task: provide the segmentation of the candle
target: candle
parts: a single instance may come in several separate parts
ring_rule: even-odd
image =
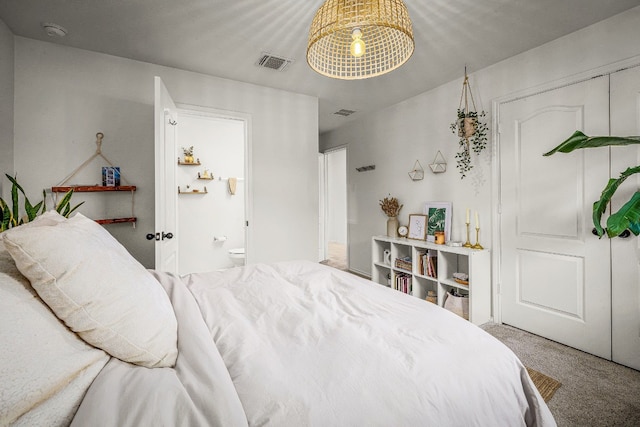
[[[468,207],[466,210],[466,223],[469,224],[470,222],[470,210]]]
[[[478,213],[476,210],[475,214],[475,218],[476,228],[479,228],[479,226]]]

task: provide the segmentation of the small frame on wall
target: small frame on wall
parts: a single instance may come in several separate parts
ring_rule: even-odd
[[[419,214],[409,214],[409,228],[407,237],[413,239],[421,240],[425,240],[426,233],[427,227],[427,216]]]
[[[435,231],[443,231],[445,234],[445,241],[450,241],[451,228],[452,202],[425,202],[424,213],[427,217],[426,238],[427,242],[435,242]]]

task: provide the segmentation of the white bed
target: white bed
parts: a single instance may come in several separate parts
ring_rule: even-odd
[[[48,263],[46,244],[39,256],[16,234],[3,240],[12,256],[0,247],[0,309],[2,324],[0,362],[0,425],[164,426],[405,426],[422,425],[445,426],[555,426],[553,418],[522,364],[508,348],[476,326],[439,307],[336,269],[305,261],[255,265],[218,272],[194,274],[180,278],[161,272],[135,272],[168,296],[175,319],[176,354],[170,349],[157,367],[140,366],[111,356],[112,349],[100,341],[89,345],[82,332],[76,333],[63,324],[36,293],[43,285],[21,258],[25,252],[38,259],[37,268]],[[63,286],[68,275],[77,275],[83,262],[89,263],[88,271],[95,271],[95,255],[78,260],[68,251],[52,256],[51,265],[70,264],[52,272],[47,285]],[[95,288],[109,288],[115,282],[104,270],[88,281],[84,271],[81,284],[91,288],[95,304]],[[51,232],[58,245],[66,245],[53,230],[61,227],[59,222],[23,232],[38,237],[37,246]],[[81,248],[78,253],[95,254],[83,246],[93,231],[102,239],[111,239],[92,229],[68,240]],[[118,318],[133,330],[144,321]],[[101,266],[112,262],[109,253],[101,255]],[[124,262],[115,256],[111,268]],[[147,304],[136,296],[135,306]],[[121,310],[112,303],[110,313]],[[120,246],[107,251],[125,251]],[[135,288],[140,281],[125,284]],[[91,304],[80,309],[92,311]]]

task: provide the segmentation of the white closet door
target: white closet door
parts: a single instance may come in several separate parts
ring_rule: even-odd
[[[177,111],[174,101],[160,78],[156,76],[154,80],[155,94],[154,119],[155,129],[155,225],[156,229],[155,258],[155,269],[178,274],[177,238],[172,235],[176,232],[177,214],[177,195],[176,172],[177,163],[176,148],[176,127]]]
[[[615,238],[611,240],[612,278],[612,359],[621,364],[640,370],[640,238],[633,235],[627,238]],[[621,136],[640,135],[640,66],[611,74],[611,135]],[[612,147],[611,152],[611,176],[616,177],[629,167],[640,165],[640,146],[635,145],[624,147]],[[640,187],[640,176],[634,175],[621,185],[612,200],[612,210],[617,211]]]
[[[610,244],[606,239],[601,240],[592,234],[591,207],[609,178],[609,156],[607,148],[581,150],[567,154],[558,153],[550,157],[542,157],[543,153],[556,146],[578,129],[589,135],[608,134],[609,112],[608,76],[587,81],[502,104],[499,111],[500,181],[501,214],[500,219],[501,258],[500,269],[502,321],[514,326],[605,358],[611,358]]]

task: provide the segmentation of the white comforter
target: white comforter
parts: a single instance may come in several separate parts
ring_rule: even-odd
[[[504,345],[474,325],[434,305],[335,269],[308,262],[293,262],[268,265],[258,265],[179,278],[155,272],[170,296],[178,319],[178,361],[175,369],[149,369],[111,360],[92,384],[74,419],[74,425],[212,425],[227,426],[256,425],[291,426],[486,426],[555,425],[553,418],[518,358]]]

